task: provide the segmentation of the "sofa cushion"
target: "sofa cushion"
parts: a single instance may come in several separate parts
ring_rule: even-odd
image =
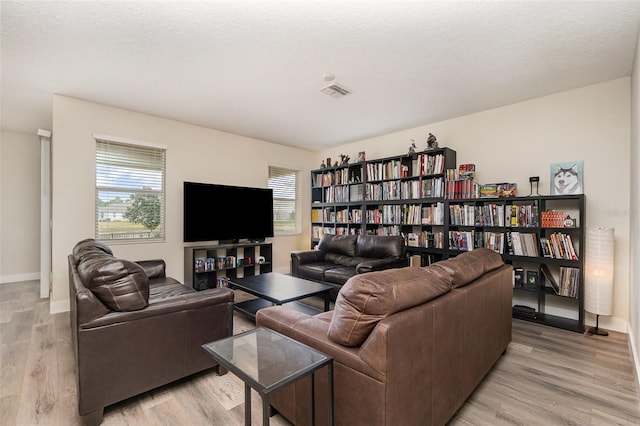
[[[326,270],[324,277],[325,282],[337,284],[342,284],[346,282],[350,278],[356,274],[356,268],[352,266],[347,266],[343,267],[336,267]]]
[[[325,262],[332,263],[336,265],[345,266],[352,266],[353,257],[335,253],[331,252],[327,252],[325,256]]]
[[[298,275],[307,279],[319,281],[324,281],[324,275],[326,270],[336,267],[334,264],[326,263],[309,263],[307,264],[302,264],[298,266]]]
[[[463,286],[470,283],[485,273],[498,268],[504,264],[502,258],[498,253],[486,248],[480,248],[472,251],[463,253],[455,257],[435,263],[424,268],[445,277],[450,277],[452,284],[454,288]]]
[[[375,326],[380,320],[393,313],[419,305],[450,291],[451,285],[447,277],[426,269],[405,267],[356,275],[349,279],[341,289],[335,302],[334,313],[329,327],[328,334],[329,339],[337,343],[347,346],[359,346],[365,341]]]
[[[357,255],[362,257],[371,258],[402,258],[405,254],[405,242],[403,236],[387,236],[365,235],[357,236]]]
[[[146,274],[141,266],[131,261],[116,258],[105,253],[101,254],[93,253],[82,258],[78,265],[78,273],[84,285],[105,305],[113,311],[132,311],[142,309],[148,306],[149,294],[149,282]]]
[[[318,245],[318,249],[324,252],[340,254],[351,257],[355,256],[357,236],[353,235],[337,235],[323,234]]]

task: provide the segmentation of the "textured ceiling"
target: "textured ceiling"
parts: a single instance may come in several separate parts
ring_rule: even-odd
[[[338,1],[125,1],[1,1],[1,127],[5,130],[35,134],[38,128],[52,129],[52,94],[60,94],[310,150],[319,149],[631,75],[640,22],[640,1],[472,1]],[[354,93],[337,100],[322,93],[325,73],[334,73],[336,81]]]

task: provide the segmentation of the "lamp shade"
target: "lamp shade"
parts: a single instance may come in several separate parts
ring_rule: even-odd
[[[612,315],[613,303],[613,283],[614,261],[614,228],[587,228],[585,240],[585,310],[594,314],[601,315]]]

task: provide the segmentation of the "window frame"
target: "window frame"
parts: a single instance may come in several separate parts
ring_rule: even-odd
[[[95,144],[95,201],[94,224],[94,234],[96,239],[112,244],[149,243],[166,242],[166,155],[167,147],[160,144],[105,135],[92,134]],[[160,208],[160,222],[158,226],[159,231],[152,236],[146,237],[106,238],[99,231],[101,214],[99,193],[106,192],[129,194],[154,194],[159,196]],[[137,171],[140,179],[144,179],[144,171],[155,170],[160,172],[160,177],[155,179],[160,185],[160,189],[141,188],[141,184],[130,187],[123,186],[114,182],[104,185],[99,182],[105,180],[99,175],[102,162],[108,166],[127,170],[126,166],[118,165],[118,161],[114,157],[113,162],[103,161],[99,158],[100,150],[108,149],[109,145],[130,149],[140,155],[148,163],[140,167],[130,167],[128,170]],[[114,148],[112,155],[117,152]]]
[[[268,172],[267,187],[274,190],[273,194],[274,208],[273,206],[274,224],[274,237],[300,235],[302,226],[301,209],[302,188],[301,183],[301,170],[285,166],[270,164],[268,166]],[[293,201],[295,206],[294,219],[294,226],[292,230],[279,230],[276,225],[277,221],[277,210],[276,208],[278,201],[290,202]],[[290,198],[280,197],[276,194],[276,187],[271,185],[271,179],[275,178],[274,172],[278,172],[282,176],[289,174],[293,174],[295,178],[294,197],[292,201]]]

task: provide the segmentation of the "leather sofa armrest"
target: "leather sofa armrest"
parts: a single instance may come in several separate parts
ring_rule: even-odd
[[[291,275],[297,278],[298,274],[298,266],[303,264],[316,262],[320,262],[324,260],[325,252],[320,250],[306,250],[304,251],[297,251],[291,252]]]
[[[103,316],[79,325],[79,329],[85,329],[131,321],[135,321],[152,317],[180,311],[195,310],[214,305],[227,304],[232,305],[234,300],[234,292],[226,288],[215,288],[202,291],[188,293],[170,297],[160,300],[151,304],[145,308],[137,311],[119,312],[113,311]]]
[[[166,265],[164,259],[155,259],[149,260],[136,261],[137,264],[140,265],[148,277],[149,279],[158,278],[162,278],[166,277]]]
[[[334,361],[352,369],[381,381],[384,380],[384,374],[378,371],[374,367],[363,360],[360,352],[360,348],[343,346],[330,340],[327,336],[329,324],[326,320],[305,314],[287,307],[279,306],[260,309],[256,315],[256,326],[263,326],[285,335],[324,353],[332,357]]]
[[[385,259],[371,259],[365,260],[360,263],[356,266],[356,271],[358,274],[362,273],[385,270],[385,269],[398,268],[407,266],[409,264],[405,258],[398,259],[392,258],[387,258]]]

